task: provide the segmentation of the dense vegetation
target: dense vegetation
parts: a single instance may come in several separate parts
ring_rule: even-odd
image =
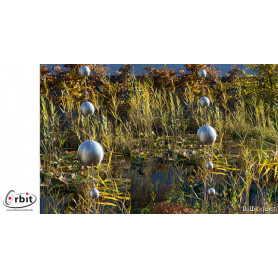
[[[177,73],[165,66],[159,69],[148,67],[142,76],[136,77],[131,74],[129,65],[123,65],[115,77],[107,75],[108,68],[100,65],[86,65],[93,71],[87,81],[89,99],[97,108],[91,122],[92,137],[105,147],[105,157],[103,163],[95,169],[95,176],[91,177],[91,169],[87,169],[78,162],[76,153],[78,146],[88,137],[86,133],[88,122],[79,112],[81,103],[85,101],[84,80],[78,74],[79,65],[65,65],[66,70],[62,70],[58,65],[54,67],[55,75],[50,75],[47,66],[41,66],[40,92],[41,100],[41,210],[45,213],[243,213],[243,207],[255,206],[257,213],[275,207],[277,188],[278,150],[277,146],[278,114],[278,65],[247,65],[255,75],[248,75],[241,66],[234,66],[225,78],[219,77],[219,73],[212,65],[186,64]],[[198,101],[202,93],[202,83],[197,73],[201,69],[205,69],[209,75],[204,81],[205,94],[212,102],[207,114],[207,122],[217,130],[217,140],[211,149],[213,162],[215,166],[213,172],[208,172],[204,166],[206,160],[208,149],[197,141],[196,133],[199,127],[205,123],[204,111],[199,107]],[[93,177],[101,196],[95,203],[88,197],[88,193]],[[209,186],[216,189],[217,196],[207,198],[203,191]]]

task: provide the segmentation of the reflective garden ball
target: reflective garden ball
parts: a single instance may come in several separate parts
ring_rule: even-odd
[[[200,127],[197,133],[197,137],[200,142],[205,145],[209,145],[214,143],[216,139],[217,135],[216,130],[212,127],[207,125]]]
[[[198,76],[202,78],[205,78],[207,74],[205,70],[201,69],[203,70],[201,70],[198,72]]]
[[[210,104],[210,100],[206,97],[204,96],[200,98],[199,103],[201,107],[208,107]]]
[[[86,116],[91,115],[93,114],[95,110],[94,105],[90,102],[85,102],[81,105],[80,110],[82,115],[86,117]]]
[[[104,156],[104,152],[103,148],[100,143],[91,140],[87,140],[80,145],[78,149],[78,157],[82,164],[88,166],[95,166],[101,162]]]
[[[90,69],[86,66],[81,66],[79,69],[79,74],[84,77],[91,75],[90,74]]]
[[[215,189],[213,188],[209,188],[208,191],[208,195],[210,195],[211,196],[216,194]]]
[[[99,197],[99,191],[97,189],[93,188],[89,191],[89,197],[93,198],[94,199],[100,198]]]
[[[206,163],[205,166],[207,169],[212,170],[213,168],[213,163],[210,161]]]

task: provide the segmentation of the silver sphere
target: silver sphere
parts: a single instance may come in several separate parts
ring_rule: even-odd
[[[93,114],[95,110],[94,105],[90,102],[85,102],[81,105],[80,110],[82,115],[86,117],[86,116],[91,115]]]
[[[208,191],[208,195],[215,195],[216,193],[215,189],[213,188],[209,188]]]
[[[212,127],[207,125],[200,127],[197,133],[197,137],[202,144],[207,145],[213,144],[215,142],[217,135],[216,130]]]
[[[81,66],[79,69],[79,74],[84,77],[91,75],[90,74],[90,69],[86,66]]]
[[[210,100],[206,97],[204,96],[200,98],[199,103],[201,107],[208,107],[210,104]]]
[[[103,148],[100,143],[91,140],[87,140],[80,145],[78,149],[78,157],[82,164],[88,166],[95,166],[102,161],[102,160],[104,156],[104,152]]]
[[[213,163],[210,161],[206,163],[205,166],[208,170],[212,170],[213,168]]]
[[[96,199],[99,198],[99,194],[100,195],[98,190],[94,188],[92,188],[89,192],[89,197],[94,198],[92,199]]]
[[[198,72],[198,76],[202,78],[205,78],[207,74],[205,70],[201,69],[203,70],[201,70]]]

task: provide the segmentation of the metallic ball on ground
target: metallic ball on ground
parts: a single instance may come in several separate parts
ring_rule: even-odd
[[[214,188],[209,188],[208,191],[208,195],[211,196],[215,195],[216,193]]]
[[[78,149],[78,157],[82,164],[88,166],[95,166],[102,161],[104,155],[104,151],[103,148],[100,143],[91,140],[87,140],[80,145]]]
[[[79,74],[84,77],[91,75],[90,74],[90,70],[87,66],[83,66],[79,68]]]
[[[210,161],[206,163],[205,166],[207,169],[212,170],[213,168],[213,163]]]
[[[205,70],[201,70],[198,72],[198,76],[202,78],[205,78],[207,74]]]
[[[201,107],[208,107],[210,104],[210,100],[206,97],[204,96],[200,98],[199,103]]]
[[[99,197],[99,191],[97,189],[93,188],[89,191],[89,197],[93,198],[94,199],[100,198]]]
[[[82,103],[82,104],[80,108],[81,114],[86,117],[86,116],[91,115],[94,113],[95,109],[93,104],[89,102],[86,102]]]
[[[200,142],[205,145],[209,145],[214,143],[216,139],[217,135],[216,130],[212,127],[207,125],[200,127],[197,133],[197,137]]]

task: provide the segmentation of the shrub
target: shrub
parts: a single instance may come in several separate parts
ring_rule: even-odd
[[[177,203],[170,203],[163,202],[156,204],[153,208],[152,214],[196,214],[197,212],[196,210],[189,208],[188,208],[181,204]]]

